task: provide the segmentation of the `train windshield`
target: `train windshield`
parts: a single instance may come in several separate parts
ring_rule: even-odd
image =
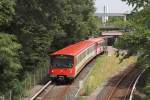
[[[53,69],[54,67],[57,68],[71,68],[73,65],[73,57],[71,56],[62,55],[58,55],[56,56],[52,56],[51,58],[51,62]]]

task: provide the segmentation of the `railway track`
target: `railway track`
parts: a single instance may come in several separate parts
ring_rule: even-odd
[[[53,84],[50,80],[44,87],[43,85],[43,88],[36,93],[30,100],[61,100],[62,98],[66,93],[67,92],[71,85],[70,84],[64,85],[58,85],[54,83]]]
[[[48,83],[42,87],[30,100],[34,100],[42,98],[39,96],[43,93],[41,92],[44,92],[47,90],[45,89],[49,89],[48,88],[52,83],[52,81],[48,81],[50,82],[46,82]],[[52,87],[53,87],[53,86],[52,85]]]
[[[141,73],[137,70],[133,70],[135,71],[131,72],[131,74],[129,74],[125,75],[125,77],[121,79],[118,83],[113,89],[110,96],[109,95],[107,100],[121,100],[119,99],[124,100],[128,100],[128,98],[130,95],[130,94],[132,87],[133,86],[136,79],[139,75]],[[122,87],[126,87],[126,89],[121,89]]]
[[[131,65],[131,67],[130,67],[124,71],[120,74],[112,78],[108,83],[97,97],[96,99],[99,100],[129,100],[129,97],[133,86],[135,82],[139,75],[141,75],[141,70],[135,67],[133,66],[135,65]]]
[[[76,98],[75,96],[78,91],[78,90],[80,87],[79,88],[80,81],[82,81],[90,71],[92,67],[95,62],[96,58],[94,58],[91,62],[86,65],[86,66],[75,79],[72,83],[68,84],[59,85],[54,83],[50,81],[44,86],[43,87],[43,88],[34,95],[30,100],[71,100]]]
[[[111,78],[111,79],[106,86],[102,91],[97,97],[97,100],[128,100],[131,92],[131,90],[135,81],[141,73],[141,71],[132,65],[127,69],[123,71],[118,75],[116,76]],[[55,84],[50,81],[36,94],[29,100],[70,100],[75,99],[75,95],[77,92],[79,88],[79,80],[83,80],[86,75],[90,70],[92,66],[95,61],[94,59],[90,64],[86,65],[88,66],[82,71],[81,72],[74,81],[70,84],[63,85],[59,85]]]

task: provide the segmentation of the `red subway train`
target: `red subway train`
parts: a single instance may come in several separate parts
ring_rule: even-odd
[[[49,74],[52,79],[74,79],[84,67],[86,64],[96,56],[101,53],[104,52],[105,48],[105,39],[102,37],[98,37],[100,38],[93,38],[86,40],[73,44],[55,52],[50,55],[50,65]]]

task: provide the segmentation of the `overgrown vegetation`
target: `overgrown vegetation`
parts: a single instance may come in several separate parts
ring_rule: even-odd
[[[120,64],[120,58],[121,60],[122,56],[116,57],[117,56],[113,54],[112,56],[103,55],[101,56],[97,59],[93,69],[88,78],[87,81],[86,81],[83,89],[85,93],[85,95],[89,95],[92,92],[98,87],[103,85],[106,80],[119,72],[120,71],[124,69],[129,65],[136,62],[137,58],[136,56],[132,56],[126,59],[124,59]]]
[[[98,19],[93,16],[95,10],[94,5],[94,0],[0,0],[0,72],[1,70],[0,77],[0,94],[3,94],[8,91],[8,89],[15,91],[13,94],[18,94],[23,90],[23,83],[26,78],[37,69],[44,66],[48,62],[49,58],[49,53],[64,47],[65,46],[75,42],[86,38],[98,32]]]

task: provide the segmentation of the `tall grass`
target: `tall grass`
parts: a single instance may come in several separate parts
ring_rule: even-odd
[[[90,74],[89,76],[85,82],[83,89],[83,90],[86,96],[87,95],[88,95],[94,90],[98,87],[102,85],[108,78],[116,74],[120,71],[127,67],[129,64],[134,63],[136,62],[137,58],[136,56],[132,56],[124,60],[120,63],[119,57],[117,57],[114,55],[111,56],[103,55],[101,56],[97,59],[93,69]]]

